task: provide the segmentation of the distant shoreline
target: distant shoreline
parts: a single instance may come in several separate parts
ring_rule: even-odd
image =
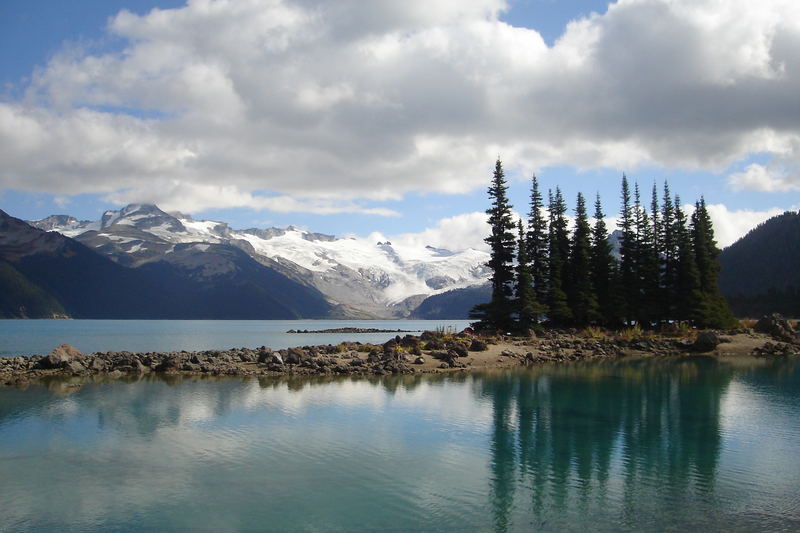
[[[306,329],[300,330],[290,329],[285,333],[292,334],[329,334],[333,333],[356,334],[385,333],[421,333],[422,330],[383,329],[371,328],[342,327],[344,328],[335,328],[315,330],[310,330]]]
[[[800,344],[780,342],[765,334],[746,332],[712,332],[696,333],[697,338],[649,335],[628,339],[615,335],[589,337],[563,332],[545,332],[539,337],[483,337],[464,332],[456,334],[428,331],[419,336],[398,336],[381,345],[345,342],[335,345],[308,346],[277,350],[267,348],[137,353],[127,352],[102,352],[83,354],[68,345],[60,346],[47,356],[20,356],[0,359],[0,385],[24,387],[32,381],[54,377],[102,377],[117,378],[149,375],[226,376],[372,376],[474,371],[511,368],[550,363],[632,357],[665,357],[708,356],[727,359],[800,355]],[[712,346],[697,348],[701,335],[715,340]]]

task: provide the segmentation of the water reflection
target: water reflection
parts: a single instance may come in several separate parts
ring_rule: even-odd
[[[640,523],[649,512],[655,525],[666,507],[681,506],[689,513],[699,501],[712,497],[721,444],[720,413],[721,401],[735,373],[733,368],[708,358],[623,363],[609,362],[541,368],[527,373],[488,376],[478,382],[478,395],[492,401],[491,472],[490,500],[496,532],[508,531],[512,523],[519,529],[520,509],[530,508],[526,521],[534,526],[550,528],[571,523],[580,515],[606,515],[613,508],[622,524]],[[660,502],[653,507],[647,502]]]
[[[763,362],[753,368],[736,367],[708,358],[602,362],[534,368],[526,372],[361,378],[230,379],[145,376],[123,382],[100,379],[46,381],[21,390],[0,387],[0,509],[0,530],[29,531],[109,530],[305,531],[414,530],[468,531],[663,530],[790,530],[800,525],[800,500],[795,489],[800,475],[795,446],[800,433],[800,374],[793,360]]]

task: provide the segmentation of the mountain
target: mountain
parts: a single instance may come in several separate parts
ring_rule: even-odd
[[[491,285],[487,284],[449,291],[428,297],[413,311],[413,318],[432,320],[441,319],[469,319],[469,312],[475,305],[488,302],[491,298]]]
[[[722,251],[719,258],[721,269],[719,284],[721,294],[727,298],[736,316],[759,316],[767,313],[778,312],[791,316],[800,316],[800,212],[789,211],[765,221],[733,244]]]
[[[321,318],[329,315],[332,307],[319,292],[253,260],[247,253],[231,245],[183,244],[173,246],[170,253],[134,268],[115,261],[64,235],[35,228],[0,211],[0,288],[4,288],[0,303],[0,317],[45,317],[67,315],[77,318],[194,318],[214,319],[229,318],[254,319]]]
[[[407,245],[361,238],[339,238],[293,227],[237,230],[222,222],[196,220],[180,213],[167,213],[153,205],[132,204],[118,211],[108,211],[97,221],[80,221],[62,214],[30,223],[37,227],[58,231],[77,240],[121,265],[140,268],[154,262],[175,260],[176,247],[192,243],[235,247],[263,266],[324,295],[333,307],[329,315],[339,317],[382,318],[406,317],[428,296],[481,284],[488,278],[487,253],[472,249],[453,251],[440,248]]]

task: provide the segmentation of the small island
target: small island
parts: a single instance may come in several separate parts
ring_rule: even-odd
[[[304,329],[302,330],[290,329],[285,333],[292,334],[333,334],[360,334],[383,333],[421,333],[421,330],[384,329],[370,328],[344,327],[342,328],[336,328],[313,330]]]

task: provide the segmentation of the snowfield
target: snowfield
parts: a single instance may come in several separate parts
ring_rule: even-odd
[[[233,244],[237,242],[257,260],[270,260],[276,262],[322,292],[334,303],[377,315],[392,316],[391,308],[411,298],[421,299],[430,295],[484,283],[488,278],[488,253],[470,248],[457,250],[392,243],[388,240],[378,240],[377,236],[340,238],[314,233],[293,227],[235,230],[222,222],[199,220],[178,213],[169,214],[152,205],[132,204],[118,211],[105,211],[100,221],[80,222],[70,217],[56,216],[33,222],[35,226],[76,238],[93,230],[92,239],[100,239],[104,242],[128,243],[152,236],[152,243],[166,244],[197,243],[196,250],[206,252],[209,244]],[[121,251],[133,255],[147,253],[147,242],[137,244]],[[145,260],[158,260],[151,253]],[[167,246],[162,254],[169,253],[172,248]],[[131,238],[132,231],[140,237]]]

